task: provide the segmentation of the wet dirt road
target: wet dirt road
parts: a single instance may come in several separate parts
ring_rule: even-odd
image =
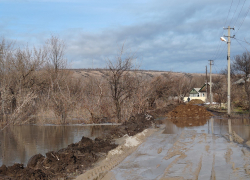
[[[231,142],[224,137],[208,133],[203,130],[199,131],[200,130],[184,129],[180,134],[164,134],[165,127],[162,127],[146,139],[133,153],[128,156],[118,165],[109,171],[104,173],[101,179],[106,180],[134,180],[138,179],[143,180],[155,179],[160,180],[182,180],[186,179],[217,180],[223,180],[227,179],[229,180],[250,179],[250,153],[249,148],[245,147],[234,142]]]

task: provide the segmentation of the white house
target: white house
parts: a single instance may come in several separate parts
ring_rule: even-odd
[[[206,83],[200,88],[193,88],[189,93],[189,95],[190,96],[186,97],[184,97],[184,102],[188,101],[188,97],[191,98],[190,99],[190,100],[195,99],[199,99],[205,102],[207,102],[207,96],[208,98],[207,94],[207,92],[209,96],[210,91],[210,87],[209,82],[206,90]]]

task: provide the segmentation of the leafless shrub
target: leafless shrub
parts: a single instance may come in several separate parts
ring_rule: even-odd
[[[171,73],[169,73],[162,76],[158,76],[152,79],[151,83],[150,81],[148,92],[147,90],[148,104],[149,108],[156,108],[156,101],[160,99],[164,101],[168,101],[171,97],[174,97],[175,93],[174,88],[173,90],[174,84],[174,79]]]
[[[244,99],[247,103],[247,105],[250,112],[250,80],[249,82],[250,67],[250,54],[249,52],[245,52],[241,55],[239,55],[235,56],[235,57],[232,64],[232,72],[234,72],[235,76],[242,78],[243,82],[243,83],[236,85],[239,87],[241,86],[243,89],[245,93],[244,94],[240,94],[242,95],[242,100],[240,101],[244,101]],[[250,115],[250,113],[249,112],[249,117]]]
[[[82,102],[82,107],[88,111],[91,117],[91,122],[96,123],[97,123],[100,118],[102,118],[101,107],[102,101],[104,96],[103,87],[103,82],[99,79],[96,78],[92,76],[91,76],[85,80],[83,89]]]
[[[1,48],[1,62],[2,66],[0,75],[1,93],[1,112],[3,121],[8,120],[7,124],[12,123],[23,123],[20,121],[26,120],[31,114],[35,112],[34,103],[37,96],[37,92],[35,87],[37,87],[36,80],[36,73],[41,67],[43,63],[43,59],[41,56],[41,50],[36,48],[30,49],[27,47],[23,49],[18,48],[14,50],[5,45],[4,41],[2,41]]]
[[[217,76],[213,77],[213,82],[212,91],[214,95],[213,94],[214,101],[219,103],[220,105],[220,109],[221,107],[221,103],[225,103],[227,100],[227,93],[226,88],[227,90],[226,85],[227,85],[225,76]]]
[[[46,70],[50,71],[54,71],[49,73],[52,75],[54,75],[56,76],[59,70],[61,70],[67,68],[67,60],[64,56],[65,50],[65,46],[66,48],[64,41],[59,39],[58,37],[52,35],[46,42],[45,50],[46,54]]]
[[[179,103],[183,102],[183,98],[189,93],[192,88],[194,88],[194,84],[193,77],[192,75],[182,75],[184,76],[175,77],[174,80],[174,89],[176,96],[177,98],[178,96],[178,101]]]
[[[125,100],[130,99],[135,89],[133,85],[133,78],[130,74],[129,71],[133,69],[133,65],[132,61],[133,61],[135,57],[133,55],[129,55],[125,57],[124,52],[124,47],[122,47],[120,52],[114,61],[108,60],[108,67],[109,71],[106,72],[106,79],[109,85],[111,95],[115,108],[116,117],[119,123],[122,119],[122,107],[124,104]]]
[[[121,122],[127,120],[132,115],[143,113],[149,110],[166,106],[171,99],[178,98],[180,102],[187,92],[193,85],[193,77],[181,76],[174,76],[171,72],[162,74],[158,77],[152,72],[148,73],[137,71],[133,63],[135,56],[130,54],[125,53],[123,47],[114,60],[108,60],[107,65],[108,69],[102,69],[97,73],[91,73],[91,70],[84,74],[78,71],[73,77],[72,71],[67,70],[67,60],[64,55],[65,49],[65,43],[56,36],[51,36],[41,49],[25,47],[24,49],[18,48],[14,50],[5,45],[4,40],[0,45],[0,49],[2,53],[0,61],[1,66],[0,71],[0,91],[1,109],[0,113],[2,118],[6,123],[21,124],[26,122],[33,117],[43,117],[42,122],[59,123],[66,123],[73,119],[83,119],[85,123],[116,122]]]

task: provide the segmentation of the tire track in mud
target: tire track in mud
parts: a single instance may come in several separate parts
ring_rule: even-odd
[[[222,179],[226,177],[230,179],[250,179],[247,175],[250,175],[250,165],[246,162],[250,162],[250,152],[247,150],[238,146],[234,143],[229,143],[225,141],[225,139],[214,136],[216,135],[199,134],[194,131],[187,130],[183,131],[179,138],[170,149],[169,149],[165,158],[167,160],[174,158],[170,164],[166,168],[163,175],[159,178],[160,180],[175,179],[209,179],[211,180]],[[242,157],[241,153],[238,153],[239,149],[242,149],[243,155],[243,159],[239,157]],[[241,140],[238,136],[234,135],[235,139]],[[203,149],[203,151],[199,151],[199,149]],[[224,153],[224,156],[220,156]]]
[[[211,176],[210,180],[216,180],[216,176],[214,167],[215,165],[215,154],[213,154],[213,162],[212,167]]]
[[[250,152],[247,150],[243,148],[241,150],[244,156],[244,159],[246,163],[244,165],[244,170],[246,174],[250,175]],[[234,131],[232,133],[232,140],[237,143],[242,144],[250,148],[250,141],[248,141],[244,143],[244,139],[240,136]],[[234,171],[235,172],[240,169],[236,167],[235,168],[235,163],[233,162],[231,162],[231,155],[233,154],[232,149],[229,148],[226,154],[229,154],[229,159],[227,159],[227,163],[231,164]],[[249,178],[250,180],[250,177]]]
[[[138,148],[131,149],[131,151],[122,150],[127,152],[123,155],[116,154],[111,161],[103,161],[109,166],[98,169],[104,165],[100,164],[94,174],[92,170],[89,171],[90,175],[87,179],[120,180],[145,179],[168,180],[176,180],[191,179],[195,180],[200,179],[208,179],[213,180],[228,179],[232,180],[245,179],[250,179],[250,152],[245,148],[233,142],[229,142],[225,139],[212,134],[198,133],[194,130],[183,130],[181,134],[173,136],[174,135],[167,134],[155,135],[158,133],[155,133],[137,149]],[[147,161],[151,165],[145,165]],[[116,148],[118,152],[122,149]],[[124,158],[128,158],[124,162]],[[110,162],[111,166],[107,163]]]
[[[160,180],[173,179],[181,179],[185,178],[180,174],[182,174],[187,178],[197,179],[198,179],[198,176],[201,169],[202,159],[202,154],[199,158],[198,166],[195,169],[193,173],[194,165],[194,163],[189,160],[185,160],[187,157],[187,152],[191,149],[192,149],[195,144],[195,143],[199,143],[206,139],[207,138],[197,140],[197,134],[195,130],[187,130],[182,132],[178,139],[169,150],[168,149],[167,156],[163,159],[168,160],[174,157],[175,157],[173,161],[166,168],[164,172],[164,174],[160,179]],[[182,167],[182,169],[181,173],[177,174],[171,172],[176,171],[178,172],[180,170],[175,170],[181,167]],[[191,171],[192,175],[189,175]],[[189,169],[189,171],[186,170]],[[173,176],[170,175],[173,174]]]
[[[242,153],[244,154],[244,158],[247,163],[245,163],[244,168],[245,172],[249,175],[250,175],[250,152],[245,149],[242,149]]]

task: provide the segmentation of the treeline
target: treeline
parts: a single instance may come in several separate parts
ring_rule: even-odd
[[[77,119],[87,123],[105,122],[106,121],[119,122],[126,121],[130,116],[166,106],[171,101],[182,102],[183,97],[187,95],[192,87],[201,86],[205,81],[204,77],[198,76],[186,75],[176,76],[170,72],[163,75],[149,78],[150,77],[141,76],[138,70],[134,67],[133,62],[136,58],[132,55],[126,55],[122,49],[113,60],[108,60],[107,66],[108,70],[104,71],[104,78],[99,78],[94,76],[90,76],[86,78],[75,76],[73,71],[68,69],[67,60],[64,55],[65,51],[65,43],[57,37],[53,36],[45,42],[43,47],[39,48],[34,47],[18,48],[14,48],[13,43],[7,43],[3,38],[0,45],[0,50],[1,54],[0,59],[0,101],[1,99],[0,109],[1,127],[11,124],[19,124],[28,123],[32,120],[37,119],[42,123],[67,123],[71,120]]]
[[[0,59],[0,81],[1,115],[2,124],[19,123],[28,122],[34,115],[48,108],[52,108],[56,116],[62,116],[65,120],[62,105],[62,99],[67,98],[68,94],[62,93],[70,85],[73,89],[74,82],[69,81],[69,73],[61,70],[67,67],[67,61],[64,57],[64,51],[65,47],[64,42],[55,37],[53,36],[47,40],[42,48],[31,48],[27,47],[22,49],[14,47],[14,45],[2,39],[0,46],[0,50],[1,54]],[[65,101],[63,108],[70,108],[70,103],[72,102]],[[66,82],[67,86],[64,86]]]
[[[247,52],[245,52],[240,55],[235,56],[232,62],[231,67],[231,72],[232,90],[231,94],[232,98],[233,106],[239,107],[243,109],[244,110],[248,110],[249,112],[249,117],[250,115],[250,67],[250,54],[247,50]],[[224,74],[226,74],[226,70],[225,69]]]

